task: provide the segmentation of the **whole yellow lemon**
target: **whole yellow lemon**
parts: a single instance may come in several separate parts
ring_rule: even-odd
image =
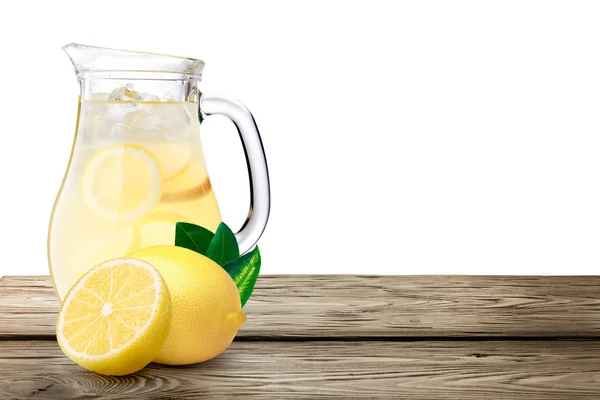
[[[241,310],[240,296],[235,283],[224,269],[212,260],[198,253],[181,247],[164,245],[144,248],[133,253],[129,256],[149,263],[158,269],[167,285],[171,299],[172,316],[170,332],[165,342],[154,362],[172,365],[192,364],[212,359],[221,353],[230,345],[238,330],[246,320],[246,316]]]

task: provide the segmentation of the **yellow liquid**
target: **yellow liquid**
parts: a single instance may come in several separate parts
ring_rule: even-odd
[[[82,101],[79,105],[77,129],[69,165],[54,207],[49,227],[48,252],[50,269],[55,289],[61,300],[81,275],[95,265],[109,258],[123,257],[143,247],[162,244],[174,244],[175,223],[180,221],[194,223],[214,231],[221,221],[218,205],[207,174],[201,145],[196,107],[195,103],[173,102],[154,103],[101,101]],[[100,167],[104,180],[95,183],[92,177],[101,175],[93,168],[94,162],[115,148],[132,148],[144,155],[142,165],[158,166],[161,174],[156,176],[155,199],[149,207],[142,207],[126,218],[112,216],[91,205],[97,198],[116,198],[118,204],[129,204],[131,192],[122,187],[136,185],[136,192],[142,197],[151,192],[144,187],[138,188],[143,177],[136,179],[135,172],[127,169],[127,162],[112,161],[112,168]],[[86,179],[92,179],[93,185],[86,185]],[[90,196],[90,186],[94,190]]]

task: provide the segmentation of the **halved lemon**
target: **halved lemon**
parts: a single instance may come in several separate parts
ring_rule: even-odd
[[[156,204],[160,197],[162,184],[162,173],[155,156],[141,146],[130,144],[118,144],[103,149],[96,153],[87,163],[83,177],[83,197],[88,207],[96,214],[106,219],[114,221],[132,221],[146,214]]]
[[[140,234],[136,227],[130,226],[121,229],[109,234],[101,239],[92,242],[80,248],[75,252],[69,256],[67,262],[72,269],[79,274],[84,273],[96,265],[106,260],[125,256],[140,247]]]
[[[140,234],[140,248],[142,248],[159,245],[174,245],[176,222],[189,222],[189,219],[177,213],[165,211],[157,212],[146,217],[141,220],[139,228]]]
[[[163,180],[167,181],[179,175],[187,167],[190,162],[191,155],[188,146],[178,143],[162,142],[155,144],[147,144],[146,147],[157,159],[163,173]]]
[[[65,354],[72,360],[86,369],[108,375],[123,375],[137,372],[149,363],[157,356],[168,336],[171,320],[171,304],[167,285],[158,271],[148,263],[137,259],[123,258],[104,262],[85,273],[71,289],[65,298],[57,318],[56,332],[58,343]]]

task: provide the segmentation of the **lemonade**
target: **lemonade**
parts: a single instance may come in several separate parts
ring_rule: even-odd
[[[94,266],[108,259],[123,257],[141,248],[174,243],[175,223],[179,221],[191,222],[214,231],[222,220],[206,169],[200,140],[197,104],[193,102],[160,101],[152,96],[139,96],[129,87],[121,87],[110,94],[96,95],[97,99],[80,101],[77,128],[70,162],[51,217],[49,236],[49,262],[55,288],[62,300],[79,277]]]

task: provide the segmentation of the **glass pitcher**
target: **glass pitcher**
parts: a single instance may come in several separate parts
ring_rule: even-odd
[[[239,102],[226,98],[203,95],[198,88],[204,65],[202,61],[188,58],[79,45],[70,43],[63,48],[72,61],[80,86],[80,95],[76,130],[70,160],[52,212],[48,240],[48,258],[54,286],[61,301],[78,278],[91,267],[107,259],[123,257],[137,249],[154,245],[174,243],[175,223],[180,221],[193,223],[214,231],[222,219],[206,168],[200,138],[200,123],[207,115],[220,114],[230,119],[237,127],[247,160],[250,182],[250,210],[246,222],[236,235],[242,253],[246,252],[257,242],[267,223],[270,205],[268,170],[260,136],[251,113]]]

